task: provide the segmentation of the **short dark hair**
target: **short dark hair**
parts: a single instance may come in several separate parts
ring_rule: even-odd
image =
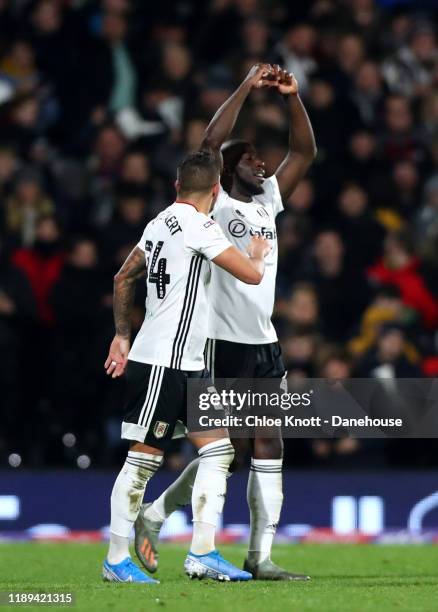
[[[179,165],[177,171],[177,176],[179,183],[179,192],[184,194],[207,192],[219,180],[219,176],[221,169],[221,159],[220,154],[212,150],[204,149],[190,154],[185,157]]]
[[[221,151],[223,158],[223,170],[221,180],[222,185],[225,191],[230,193],[233,181],[233,174],[243,155],[252,148],[251,144],[247,141],[239,139],[226,141],[222,146]]]

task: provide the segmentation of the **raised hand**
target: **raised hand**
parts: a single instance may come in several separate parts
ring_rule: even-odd
[[[253,88],[270,87],[277,86],[276,80],[273,67],[269,64],[265,63],[261,63],[253,66],[250,70],[245,80]]]
[[[274,84],[282,95],[297,94],[298,90],[298,83],[293,74],[283,69],[277,64],[273,66],[273,74],[275,78]]]

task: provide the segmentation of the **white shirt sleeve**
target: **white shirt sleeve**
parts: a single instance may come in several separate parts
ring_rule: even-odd
[[[263,184],[264,193],[256,196],[257,201],[261,202],[263,205],[272,207],[274,216],[275,217],[284,210],[282,199],[279,188],[277,179],[275,175],[273,175],[265,180]]]
[[[201,213],[197,213],[191,220],[185,232],[185,243],[186,247],[193,251],[204,255],[207,259],[212,260],[232,245],[225,236],[219,225],[212,219]]]

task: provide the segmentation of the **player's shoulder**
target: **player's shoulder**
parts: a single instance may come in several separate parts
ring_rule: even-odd
[[[202,231],[211,227],[217,225],[214,219],[210,216],[209,216],[202,212],[194,210],[194,214],[191,215],[189,221],[190,228],[195,230]]]
[[[214,210],[216,211],[223,208],[231,205],[231,198],[221,185],[214,205]]]
[[[272,175],[265,180],[263,184],[263,193],[259,194],[254,197],[255,202],[262,205],[267,209],[271,210],[275,218],[284,208],[280,190],[276,176]]]

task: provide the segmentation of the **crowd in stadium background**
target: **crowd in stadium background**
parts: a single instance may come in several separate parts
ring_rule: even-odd
[[[24,467],[75,466],[78,454],[90,456],[92,466],[112,466],[124,452],[119,430],[125,383],[105,379],[103,364],[112,334],[112,278],[151,218],[174,200],[175,167],[184,154],[197,148],[214,113],[257,61],[278,63],[294,73],[315,132],[319,152],[311,170],[286,203],[278,222],[279,250],[278,293],[274,318],[289,375],[326,377],[435,376],[438,370],[438,19],[429,2],[380,3],[372,0],[317,0],[306,2],[279,0],[164,0],[155,4],[138,0],[0,0],[0,328],[2,425],[0,431],[0,463],[6,466],[12,452],[20,455]],[[438,455],[434,441],[384,442],[345,440],[286,442],[286,460],[290,465],[321,466],[436,465]],[[269,90],[254,91],[242,111],[235,134],[255,142],[271,174],[285,155],[288,128],[282,99]],[[143,322],[144,286],[138,283],[134,330]],[[184,445],[169,460],[168,467],[179,468],[186,458]]]

